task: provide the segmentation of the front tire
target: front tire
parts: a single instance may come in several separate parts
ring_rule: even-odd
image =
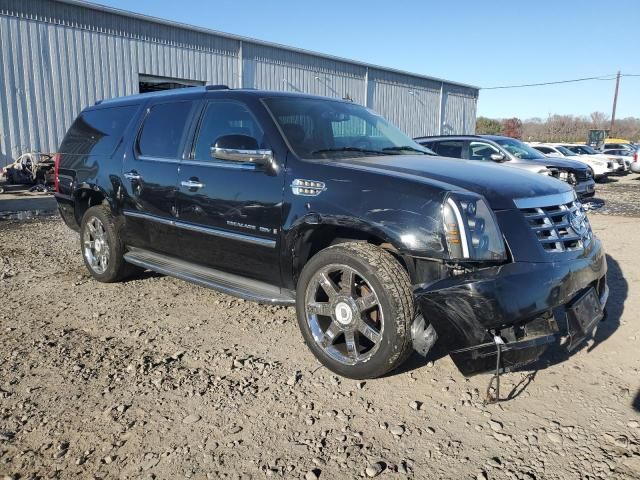
[[[127,263],[124,259],[125,248],[122,239],[121,231],[124,227],[122,219],[113,216],[109,208],[104,205],[98,205],[90,208],[84,214],[81,222],[80,235],[81,249],[85,265],[93,277],[100,282],[109,283],[120,281],[129,276],[137,270],[133,265]]]
[[[350,242],[328,247],[311,258],[302,271],[298,283],[296,303],[298,321],[305,343],[322,364],[332,371],[342,376],[357,379],[376,378],[398,367],[412,353],[411,326],[415,311],[410,279],[406,271],[390,253],[376,246],[362,242]]]

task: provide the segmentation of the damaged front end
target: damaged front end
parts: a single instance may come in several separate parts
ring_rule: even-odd
[[[520,244],[517,249],[511,248],[511,259],[503,264],[458,270],[451,269],[449,275],[436,281],[415,286],[414,292],[421,314],[437,333],[438,341],[445,346],[457,367],[467,376],[486,371],[509,371],[536,361],[549,349],[561,346],[571,351],[593,334],[604,315],[604,308],[609,294],[606,279],[606,258],[599,240],[594,237],[581,205],[573,198],[531,199],[516,205],[520,208],[509,213],[509,218],[519,218],[523,221],[510,226],[500,225],[506,237],[514,229],[518,231]],[[532,235],[522,235],[522,226]],[[535,256],[527,250],[536,250]]]

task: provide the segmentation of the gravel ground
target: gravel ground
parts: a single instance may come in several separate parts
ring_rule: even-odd
[[[640,174],[631,173],[625,176],[612,176],[604,182],[596,184],[596,194],[591,201],[594,213],[608,215],[616,215],[634,217],[640,217]]]
[[[82,263],[77,235],[56,218],[0,222],[0,477],[11,478],[253,478],[276,477],[312,479],[359,478],[551,479],[640,478],[640,327],[637,320],[640,304],[640,261],[637,252],[640,224],[637,219],[600,213],[591,216],[593,227],[605,244],[609,257],[611,295],[608,320],[602,324],[594,341],[570,357],[550,358],[537,369],[504,375],[502,392],[510,399],[496,405],[483,406],[483,394],[490,376],[461,377],[449,358],[436,352],[427,360],[414,355],[402,370],[377,380],[360,382],[338,378],[320,366],[302,343],[292,308],[260,306],[166,277],[149,273],[122,284],[98,284],[90,278]],[[632,183],[626,180],[599,188],[599,196],[623,197],[609,191],[614,185]]]

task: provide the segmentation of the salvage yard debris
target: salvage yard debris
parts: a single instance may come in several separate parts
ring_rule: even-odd
[[[49,185],[53,184],[54,162],[54,153],[27,152],[21,155],[13,163],[2,168],[2,174],[6,179],[6,184],[42,185],[44,189]]]

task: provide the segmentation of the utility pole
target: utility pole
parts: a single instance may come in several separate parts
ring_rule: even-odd
[[[614,125],[616,112],[617,102],[619,87],[620,78],[621,74],[619,70],[617,73],[616,80],[615,92],[614,95],[612,112],[610,128],[610,135],[613,135]]]

